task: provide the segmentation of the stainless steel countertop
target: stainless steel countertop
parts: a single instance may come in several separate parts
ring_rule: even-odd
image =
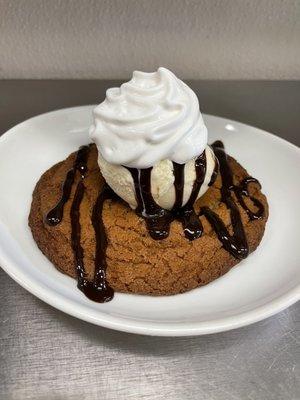
[[[300,303],[273,317],[245,328],[219,334],[190,338],[158,338],[125,334],[94,326],[64,314],[42,302],[24,290],[0,269],[0,400],[51,399],[152,400],[225,400],[229,399],[248,400],[300,400],[300,331]],[[300,82],[228,81],[195,81],[190,83],[198,93],[203,112],[232,118],[270,131],[300,146]],[[13,125],[33,115],[63,107],[99,102],[104,97],[104,89],[112,85],[113,81],[0,81],[0,134]]]

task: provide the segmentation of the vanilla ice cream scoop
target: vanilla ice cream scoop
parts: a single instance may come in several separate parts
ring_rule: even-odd
[[[169,160],[163,160],[154,165],[151,174],[151,187],[152,195],[157,204],[164,209],[171,210],[175,204],[176,193],[174,183],[175,180],[173,162]],[[125,167],[108,163],[99,152],[98,161],[102,174],[109,185],[114,191],[134,209],[137,207],[137,203],[134,182],[130,171]],[[205,150],[206,162],[206,170],[205,177],[196,199],[202,196],[213,182],[216,173],[215,169],[216,165],[215,157],[213,152],[208,145]],[[183,197],[181,206],[185,206],[191,195],[196,176],[195,162],[196,158],[193,158],[184,165],[184,180]]]
[[[216,174],[216,161],[212,150],[207,145],[207,130],[200,112],[197,96],[190,88],[170,71],[164,68],[159,68],[156,72],[150,73],[135,71],[131,80],[123,84],[118,88],[107,89],[105,100],[94,109],[94,124],[90,130],[90,136],[97,146],[99,155],[98,160],[99,166],[105,179],[112,189],[133,208],[137,208],[137,197],[136,184],[133,178],[133,169],[139,171],[151,168],[151,193],[156,203],[165,210],[186,206],[192,196],[194,201],[205,193]],[[202,157],[203,177],[195,195],[195,182],[200,179],[197,173],[197,163],[200,155]],[[182,189],[176,178],[177,165],[182,165]],[[182,192],[178,199],[178,190]]]

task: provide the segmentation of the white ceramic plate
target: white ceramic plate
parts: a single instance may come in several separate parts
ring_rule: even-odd
[[[208,285],[181,295],[162,297],[141,296],[116,293],[114,301],[104,304],[98,304],[88,300],[76,287],[76,281],[60,273],[37,248],[27,224],[32,192],[41,174],[55,163],[63,159],[81,145],[89,142],[87,133],[91,120],[92,105],[51,112],[28,120],[11,129],[0,140],[0,265],[15,280],[26,289],[49,304],[67,313],[95,324],[122,331],[153,335],[170,336],[198,335],[223,331],[243,326],[261,320],[286,308],[300,298],[300,241],[299,232],[300,210],[299,204],[300,194],[299,176],[300,160],[300,149],[285,141],[263,131],[240,123],[212,116],[205,116],[211,142],[217,139],[223,140],[229,153],[238,159],[254,177],[259,179],[268,198],[270,207],[270,216],[263,240],[257,251],[224,276]]]

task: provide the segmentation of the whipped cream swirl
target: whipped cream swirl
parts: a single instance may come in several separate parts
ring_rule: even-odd
[[[167,159],[181,164],[185,163],[203,152],[207,143],[207,131],[200,112],[197,96],[189,87],[166,68],[159,68],[156,72],[150,73],[135,71],[131,80],[123,84],[118,88],[111,88],[107,90],[105,100],[94,109],[94,124],[90,130],[91,139],[96,143],[98,150],[106,161],[112,164],[142,169],[154,166],[157,162]]]

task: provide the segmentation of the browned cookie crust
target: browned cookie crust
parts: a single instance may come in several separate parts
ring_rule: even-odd
[[[107,279],[110,286],[117,291],[156,295],[166,295],[180,293],[207,284],[225,273],[240,261],[228,253],[224,248],[204,216],[200,216],[204,229],[202,237],[193,241],[186,239],[180,222],[174,221],[171,225],[170,234],[167,239],[156,241],[149,236],[143,219],[139,217],[125,203],[108,200],[104,203],[103,218],[108,238],[107,257]],[[29,219],[29,224],[34,238],[40,249],[54,264],[59,270],[75,278],[74,256],[71,246],[71,230],[70,209],[76,186],[73,185],[71,197],[65,206],[63,221],[56,226],[49,226],[45,221],[45,215],[57,202],[60,197],[62,184],[68,171],[73,165],[75,154],[74,152],[66,160],[55,165],[44,173],[35,187]],[[94,275],[95,235],[91,220],[91,212],[101,186],[104,182],[97,164],[97,150],[93,144],[88,161],[88,172],[84,182],[86,189],[80,209],[81,235],[81,244],[84,250],[84,261],[88,279],[92,280]],[[250,252],[254,251],[262,239],[268,215],[268,206],[266,198],[260,191],[258,184],[252,182],[249,186],[249,193],[262,202],[265,208],[264,218],[251,221],[243,208],[239,207],[247,238]],[[215,183],[195,205],[196,212],[203,206],[208,206],[221,217],[232,234],[229,212],[224,203],[220,202],[221,179],[219,175]],[[237,163],[233,158],[229,157],[229,162],[234,175],[234,183],[238,184],[248,175],[244,168]],[[246,204],[255,211],[254,205],[245,197]],[[80,178],[76,177],[76,183]]]

